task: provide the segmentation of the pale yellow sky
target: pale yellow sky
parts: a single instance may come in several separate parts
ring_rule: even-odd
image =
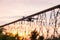
[[[27,16],[48,8],[60,4],[60,0],[0,0],[0,26],[1,24],[4,24],[15,20],[21,17],[21,16]],[[16,16],[18,16],[18,18],[15,18]],[[12,17],[12,18],[9,18],[9,17]],[[3,20],[3,19],[5,19]],[[14,16],[15,16],[15,17]],[[20,16],[20,17],[19,16]],[[8,18],[7,18],[8,17]],[[14,20],[13,20],[14,19]]]

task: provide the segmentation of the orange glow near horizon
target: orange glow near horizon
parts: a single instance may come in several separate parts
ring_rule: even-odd
[[[45,26],[47,27],[43,26],[43,27],[32,22],[31,21],[31,25],[30,22],[26,22],[22,24],[20,24],[18,23],[9,25],[9,26],[4,27],[5,30],[3,30],[4,35],[6,33],[13,33],[11,34],[16,35],[18,32],[18,36],[25,37],[26,37],[30,36],[32,31],[35,29],[36,29],[40,36],[44,36],[44,38],[47,38],[47,34],[48,34],[48,38],[50,38],[54,33],[54,27]],[[60,36],[60,27],[57,27],[57,31]],[[49,30],[49,33],[47,33],[47,30]],[[57,37],[57,33],[55,36]]]

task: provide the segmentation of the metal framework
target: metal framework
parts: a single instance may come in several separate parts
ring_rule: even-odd
[[[37,15],[42,14],[49,11],[59,8],[60,8],[60,5],[59,5],[52,7],[42,11],[31,15],[23,18],[17,20],[6,24],[0,26],[1,27],[11,24],[12,24],[25,19],[27,18],[27,19]]]
[[[46,27],[47,30],[47,37],[50,31],[49,30],[47,27],[49,27],[49,26],[51,27],[54,28],[54,36],[55,36],[55,34],[57,34],[60,35],[60,33],[57,30],[60,27],[60,5],[56,5],[57,6],[52,7],[42,11],[44,11],[39,12],[26,17],[23,17],[23,18],[17,20],[0,26],[0,27],[11,26],[13,24],[13,26],[16,26],[16,25],[19,26],[20,28],[23,28],[23,25],[25,25],[25,24],[31,26],[33,28],[32,30],[36,28],[36,30],[38,30],[40,32],[41,30],[43,31],[42,29],[43,29],[43,27]],[[25,29],[24,32],[26,33],[26,29],[30,28],[26,26],[26,28]],[[32,25],[39,25],[36,27]],[[38,28],[40,29],[38,30]],[[26,22],[27,22],[27,23]],[[41,28],[42,27],[42,28]],[[22,30],[21,30],[22,31]],[[43,32],[42,32],[43,33]],[[40,33],[41,34],[41,33]]]

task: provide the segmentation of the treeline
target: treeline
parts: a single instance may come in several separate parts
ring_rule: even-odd
[[[44,37],[43,36],[39,36],[39,34],[37,33],[37,31],[35,30],[31,32],[30,40],[60,40],[60,37],[58,38],[57,37],[54,37],[53,39],[49,38],[48,39],[44,39]],[[18,36],[18,34],[15,35],[15,37],[9,36],[8,35],[3,35],[2,32],[3,29],[0,29],[0,40],[24,40],[24,39],[20,39],[20,37]],[[39,36],[39,37],[38,37]]]
[[[0,40],[15,40],[15,37],[12,37],[7,35],[3,35],[2,33],[3,29],[0,29]]]

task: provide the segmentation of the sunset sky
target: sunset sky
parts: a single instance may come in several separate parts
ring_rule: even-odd
[[[35,13],[43,10],[54,6],[60,4],[60,0],[0,0],[0,25],[2,25],[6,23],[8,23],[12,21],[16,20],[22,17],[22,16],[26,16],[31,15]]]

